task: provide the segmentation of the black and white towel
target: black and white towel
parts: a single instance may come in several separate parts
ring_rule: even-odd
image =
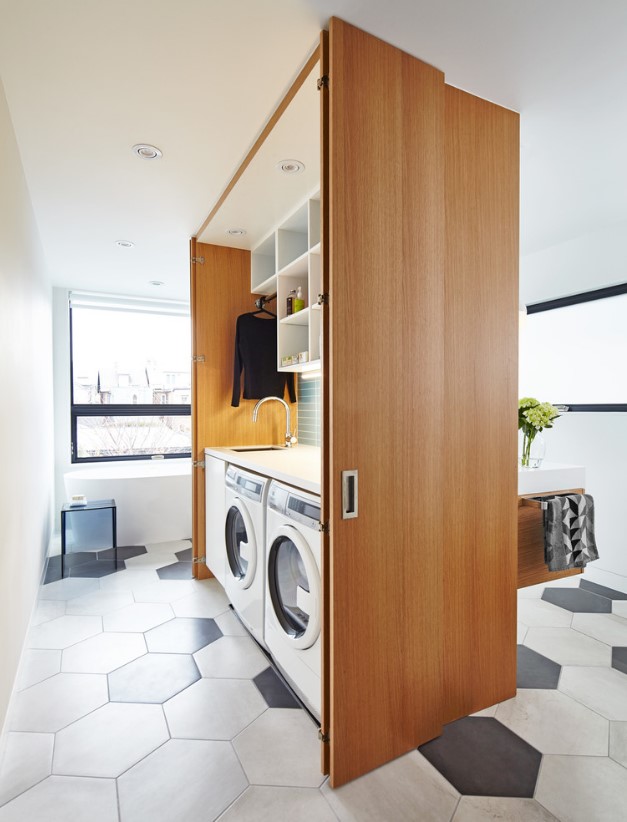
[[[570,494],[549,498],[544,520],[545,560],[549,571],[560,571],[583,567],[589,562],[599,558],[594,533],[594,502],[592,496],[587,494]]]

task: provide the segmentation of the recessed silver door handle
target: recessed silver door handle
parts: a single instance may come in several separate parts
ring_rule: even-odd
[[[358,471],[356,469],[342,471],[342,518],[345,519],[357,518],[358,514]]]

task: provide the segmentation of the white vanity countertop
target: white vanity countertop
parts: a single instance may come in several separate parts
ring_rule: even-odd
[[[548,462],[544,461],[539,469],[518,469],[518,495],[538,494],[575,488],[585,488],[585,468],[582,466]]]
[[[236,451],[228,447],[206,448],[205,454],[285,483],[319,495],[321,491],[321,448],[299,444],[288,449],[261,451]]]

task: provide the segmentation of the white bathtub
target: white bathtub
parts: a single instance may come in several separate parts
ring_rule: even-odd
[[[117,512],[117,539],[120,546],[172,541],[191,538],[192,520],[191,459],[166,459],[111,462],[101,463],[74,469],[64,474],[65,489],[68,501],[73,494],[83,494],[90,500],[114,498],[116,502]]]

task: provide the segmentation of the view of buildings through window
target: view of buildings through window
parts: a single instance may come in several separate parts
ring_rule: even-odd
[[[72,305],[72,410],[74,459],[90,459],[137,456],[187,454],[191,453],[191,345],[189,316],[151,312],[145,310],[84,306]]]

